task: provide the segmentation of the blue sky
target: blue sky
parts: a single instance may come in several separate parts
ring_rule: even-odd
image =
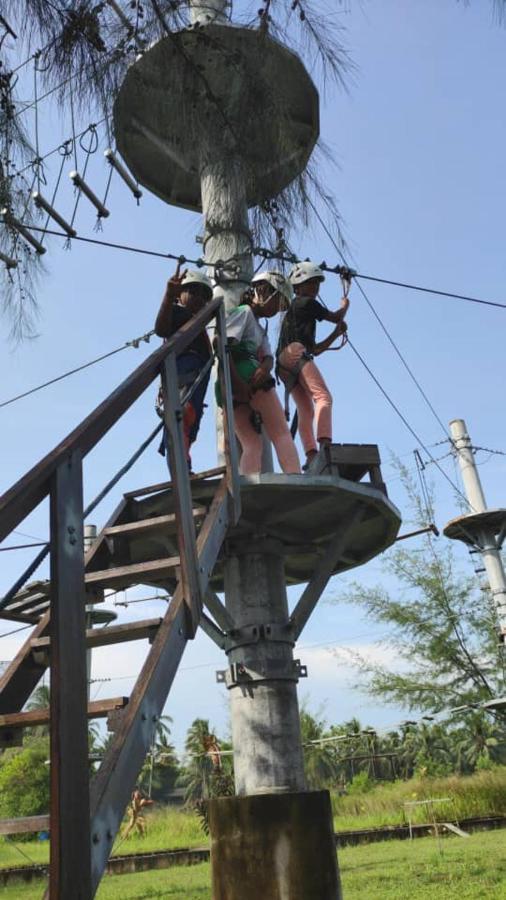
[[[322,136],[334,152],[338,166],[323,172],[325,182],[336,195],[356,268],[364,273],[505,302],[506,265],[504,239],[506,122],[501,102],[506,75],[506,30],[493,21],[490,3],[467,5],[450,0],[368,0],[342,12],[343,38],[356,67],[347,92],[331,88],[321,100]],[[69,252],[53,237],[46,258],[47,275],[40,280],[38,338],[13,346],[8,339],[8,321],[0,322],[1,401],[117,347],[151,328],[170,268],[165,261],[75,243]],[[505,311],[363,281],[367,295],[424,388],[442,421],[464,417],[476,445],[506,451],[502,402]],[[348,581],[334,579],[302,638],[300,656],[309,668],[309,680],[301,683],[300,694],[314,709],[323,704],[327,719],[338,722],[354,714],[377,727],[398,721],[403,711],[378,707],[353,687],[354,675],[331,645],[350,647],[385,661],[393,658],[386,643],[376,642],[383,632],[354,607],[332,602]],[[91,411],[151,350],[145,343],[28,398],[0,409],[2,442],[1,490],[6,489]],[[348,348],[323,360],[322,367],[334,396],[334,440],[379,443],[391,499],[405,510],[399,479],[387,463],[392,452],[412,467],[416,442]],[[98,237],[163,251],[198,255],[199,216],[172,208],[145,194],[139,207],[119,179],[113,179],[108,202],[111,214]],[[423,442],[430,446],[444,439],[444,433],[399,362],[356,287],[348,319],[353,342]],[[178,748],[193,717],[206,716],[219,731],[227,729],[227,702],[224,688],[214,684],[214,671],[225,666],[224,656],[202,634],[187,650],[166,710],[174,719],[173,734]],[[85,502],[92,498],[155,425],[153,387],[88,457],[85,466]],[[95,653],[93,677],[114,679],[94,684],[94,696],[107,697],[129,691],[148,646],[142,644]],[[164,462],[154,450],[149,450],[93,518],[101,526],[124,491],[165,478]],[[319,227],[305,232],[295,224],[292,247],[302,255],[337,263],[337,255]],[[504,456],[480,454],[481,472],[489,506],[504,505]],[[41,152],[46,152],[70,134],[48,104],[41,115]],[[432,465],[439,526],[457,513],[451,488]],[[194,457],[194,469],[210,468],[215,459],[212,416],[208,413]],[[1,554],[1,590],[6,589],[31,558],[30,550]],[[47,537],[47,507],[43,504],[18,530],[38,538]],[[100,195],[108,173],[100,151],[89,161],[89,181]],[[162,614],[159,603],[141,603],[118,611],[121,619]],[[365,583],[389,583],[376,559],[353,575]],[[83,198],[77,219],[79,234],[93,236],[94,214]],[[66,169],[57,207],[68,217],[73,208]],[[329,306],[338,302],[338,280],[329,276],[321,294]],[[3,639],[0,659],[10,659],[22,636]],[[456,547],[464,571],[470,572],[467,554]],[[456,474],[451,458],[442,462],[452,480]],[[57,164],[48,170],[50,188],[57,174]],[[5,542],[5,546],[25,540],[18,533]],[[152,591],[140,588],[130,598],[148,596]],[[442,456],[448,448],[436,445],[432,452]],[[81,118],[84,128],[93,116]]]

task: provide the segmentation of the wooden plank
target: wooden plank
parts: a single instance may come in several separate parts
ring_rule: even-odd
[[[153,493],[157,493],[166,490],[171,490],[174,482],[168,481],[141,488],[124,494],[124,498],[134,498],[139,497]],[[192,484],[207,480],[207,479],[223,475],[226,471],[226,466],[221,466],[193,474],[189,476],[190,480]]]
[[[171,338],[153,353],[59,444],[0,498],[0,541],[4,539],[40,502],[48,493],[50,479],[67,456],[79,447],[83,458],[110,429],[152,382],[156,378],[167,355],[174,352],[179,353],[183,351],[214,316],[222,300],[216,299],[209,303]]]
[[[174,569],[180,565],[180,558],[176,556],[114,568],[89,572],[85,576],[86,585],[100,584],[107,588],[121,584],[127,585],[148,583],[143,579],[162,578],[174,573]]]
[[[51,789],[50,812],[51,832],[49,894],[50,900],[92,900],[90,866],[91,845],[89,828],[85,826],[89,819],[89,777],[87,716],[87,668],[86,664],[83,526],[82,459],[80,451],[75,451],[61,462],[51,480],[50,497],[50,532],[51,538],[50,571],[52,594],[50,634],[52,643],[51,664],[50,721],[50,773]]]
[[[34,727],[50,723],[50,711],[49,707],[21,712],[4,714],[0,715],[0,729],[21,727],[23,728]],[[118,697],[99,701],[89,702],[86,714],[88,719],[103,718],[107,716],[109,712],[119,709],[123,709],[128,703],[128,698],[124,697]]]
[[[163,515],[115,526],[109,527],[104,530],[104,535],[108,537],[121,536],[128,537],[134,535],[141,535],[147,532],[155,530],[168,530],[177,525],[177,514],[173,514]],[[207,507],[198,507],[193,509],[193,515],[194,519],[204,518],[207,512]]]
[[[48,831],[50,826],[49,815],[37,815],[39,816],[24,817],[5,819],[0,819],[0,835],[9,835],[43,831]]]
[[[91,805],[92,809],[92,834],[97,836],[92,846],[92,886],[96,890],[107,863],[115,835],[120,825],[136,779],[152,741],[154,724],[161,713],[179,664],[187,639],[187,621],[182,589],[178,586],[131,695],[127,709],[99,770],[92,783]],[[207,589],[208,578],[216,560],[220,548],[219,537],[223,538],[227,523],[228,486],[222,483],[197,540],[198,555],[203,569],[201,575],[203,591]]]
[[[0,678],[0,714],[21,710],[36,687],[47,666],[36,663],[33,659],[31,651],[31,640],[43,637],[47,632],[49,624],[49,613],[46,613],[27,639]]]
[[[175,503],[177,540],[180,559],[182,588],[189,615],[190,635],[192,639],[197,631],[203,604],[203,598],[198,573],[195,525],[192,514],[193,504],[189,478],[187,453],[184,442],[182,425],[183,415],[180,402],[176,361],[172,354],[166,358],[162,372],[162,384],[164,403],[164,412],[170,468],[173,479],[173,494]]]
[[[452,823],[444,822],[440,825],[454,834],[463,838],[469,838],[470,834],[464,831],[459,827]]]
[[[86,634],[86,645],[88,649],[120,643],[152,638],[161,622],[162,618],[155,618],[108,626],[107,627],[87,629]],[[50,649],[50,637],[45,637],[31,639],[31,651],[46,651]]]

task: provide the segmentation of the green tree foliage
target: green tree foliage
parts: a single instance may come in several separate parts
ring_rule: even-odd
[[[328,734],[325,722],[318,714],[314,716],[306,709],[302,707],[300,716],[302,741],[304,753],[304,765],[306,782],[309,789],[316,790],[333,785],[337,779],[338,773],[337,759],[334,745],[328,738]]]
[[[168,801],[169,796],[173,789],[180,772],[180,768],[174,747],[170,740],[170,724],[173,720],[168,716],[161,716],[158,721],[154,739],[151,750],[147,757],[139,775],[138,782],[146,794],[158,803],[163,803]]]
[[[369,620],[390,628],[389,646],[395,650],[395,656],[400,664],[394,668],[357,657],[355,661],[362,675],[362,683],[371,695],[387,703],[432,713],[467,704],[476,704],[501,695],[505,686],[502,648],[497,639],[495,617],[491,599],[488,594],[479,589],[474,578],[465,577],[457,569],[451,543],[442,537],[437,541],[430,534],[408,548],[403,545],[395,546],[385,557],[385,572],[395,581],[396,587],[390,591],[379,585],[370,588],[355,583],[344,599],[363,607]],[[427,511],[406,469],[399,465],[400,474],[410,502],[412,522],[418,527],[427,525]]]
[[[47,813],[49,809],[49,785],[48,746],[47,741],[43,738],[38,738],[20,751],[7,751],[0,758],[0,817],[6,818],[37,815]]]
[[[231,755],[224,755],[219,757],[219,761],[209,750],[216,741],[221,751],[231,750],[231,745],[225,741],[216,738],[215,734],[210,729],[208,720],[200,719],[195,719],[188,731],[185,746],[185,764],[178,783],[185,788],[185,802],[189,805],[196,805],[212,797],[233,794],[233,764]]]

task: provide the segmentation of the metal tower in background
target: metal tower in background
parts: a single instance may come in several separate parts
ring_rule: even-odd
[[[472,445],[464,419],[455,419],[450,424],[450,431],[458,459],[465,491],[471,511],[469,514],[452,519],[445,528],[444,533],[447,537],[460,540],[481,554],[497,616],[500,639],[504,642],[506,638],[506,579],[501,555],[501,551],[506,533],[506,508],[488,509],[475,461]]]

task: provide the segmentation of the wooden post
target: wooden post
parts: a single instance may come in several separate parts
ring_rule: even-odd
[[[87,703],[83,529],[82,462],[80,451],[76,450],[58,466],[52,478],[50,496],[51,574],[51,692],[50,696],[51,790],[50,825],[51,832],[49,900],[91,900],[91,865]]]

